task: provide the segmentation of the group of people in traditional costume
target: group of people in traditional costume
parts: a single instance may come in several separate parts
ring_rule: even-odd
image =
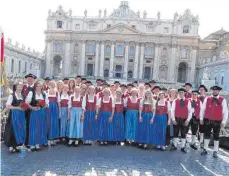
[[[143,149],[148,149],[150,144],[163,151],[169,146],[171,151],[177,150],[179,140],[181,144],[181,151],[187,154],[187,141],[186,136],[190,128],[192,135],[190,147],[197,151],[197,134],[199,134],[200,141],[200,145],[203,149],[201,154],[206,155],[212,130],[214,139],[214,149],[213,156],[216,158],[219,146],[219,138],[220,128],[225,126],[228,118],[228,109],[226,100],[219,93],[221,88],[217,86],[211,87],[212,92],[212,96],[206,96],[207,89],[204,85],[200,85],[198,89],[191,91],[192,84],[186,83],[184,87],[177,89],[167,88],[160,88],[154,80],[143,84],[139,84],[135,81],[126,85],[116,81],[111,85],[104,80],[97,78],[95,86],[89,81],[79,75],[74,79],[52,80],[47,77],[44,83],[40,82],[32,73],[25,76],[26,82],[24,86],[20,81],[14,85],[13,92],[8,98],[6,106],[10,111],[6,126],[5,142],[11,153],[20,152],[22,146],[24,146],[30,151],[39,151],[44,146],[53,146],[59,143],[64,143],[68,146],[74,146],[78,147],[81,143],[89,145],[96,141],[101,145],[107,145],[111,143],[136,146]]]

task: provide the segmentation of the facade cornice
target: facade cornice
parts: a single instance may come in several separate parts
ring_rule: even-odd
[[[197,66],[197,68],[202,69],[200,68],[210,67],[218,65],[222,65],[229,64],[229,58],[227,59],[218,60],[216,61],[204,64]]]

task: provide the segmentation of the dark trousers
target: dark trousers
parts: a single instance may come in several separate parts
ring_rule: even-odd
[[[30,110],[26,110],[28,111],[25,111],[26,127],[26,136],[25,145],[28,145],[29,137],[29,133],[30,119],[30,115],[31,111]]]
[[[204,119],[204,138],[206,139],[210,139],[211,135],[211,132],[213,128],[213,137],[215,141],[219,141],[219,137],[221,121],[217,121],[213,120]]]
[[[200,133],[204,133],[204,125],[202,125],[200,124],[200,120],[198,119],[195,118],[197,117],[193,116],[190,122],[191,129],[192,133],[192,135],[196,135],[196,134],[198,130],[198,128]]]
[[[186,134],[188,133],[189,126],[185,126],[185,121],[188,119],[184,118],[180,118],[176,117],[175,119],[177,123],[178,124],[174,125],[174,138],[178,138],[179,132],[180,130],[181,134],[181,138],[186,138]]]

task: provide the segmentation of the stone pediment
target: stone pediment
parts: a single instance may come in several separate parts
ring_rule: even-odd
[[[101,32],[106,33],[113,33],[128,34],[138,34],[141,32],[127,25],[123,24],[120,23],[120,24],[115,25],[106,29]]]

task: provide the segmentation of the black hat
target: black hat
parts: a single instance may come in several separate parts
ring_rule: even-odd
[[[167,91],[167,88],[164,87],[160,89],[163,91]]]
[[[81,78],[81,81],[86,80],[88,79],[85,78]]]
[[[145,83],[144,85],[146,86],[147,84],[150,88],[151,87],[150,83]]]
[[[92,82],[91,81],[87,81],[86,84],[92,84]]]
[[[138,84],[138,81],[135,81],[131,84]]]
[[[206,93],[207,91],[208,93],[208,89],[203,85],[200,85],[199,88],[200,90],[200,88],[204,88]]]
[[[43,80],[52,80],[48,77],[47,77]]]
[[[191,87],[192,87],[192,84],[190,83],[185,83],[184,87],[187,85]]]
[[[68,78],[64,78],[63,81],[68,81],[70,79]]]
[[[155,85],[156,81],[155,80],[151,80],[151,81],[148,82],[150,83],[154,83]]]
[[[32,78],[36,79],[38,78],[34,75],[30,73],[26,75],[25,78],[31,77]]]
[[[118,83],[119,84],[121,83],[118,81],[114,81],[114,84]]]
[[[129,86],[134,87],[134,85],[130,83],[128,85],[127,83],[127,88]]]
[[[158,89],[161,90],[160,86],[154,86],[152,90]]]
[[[102,82],[104,80],[100,79],[96,79],[96,83],[97,81],[101,81]]]
[[[220,90],[218,91],[222,90],[222,88],[218,86],[214,85],[216,86],[212,86],[211,89],[212,90]]]
[[[82,78],[82,76],[78,75],[77,74],[76,78]]]
[[[199,94],[199,91],[198,90],[194,90],[193,89],[192,94],[195,93]]]
[[[178,91],[178,92],[182,91],[185,92],[187,91],[183,88],[179,88]]]
[[[121,84],[120,87],[126,87],[124,88],[128,87],[124,84]]]

